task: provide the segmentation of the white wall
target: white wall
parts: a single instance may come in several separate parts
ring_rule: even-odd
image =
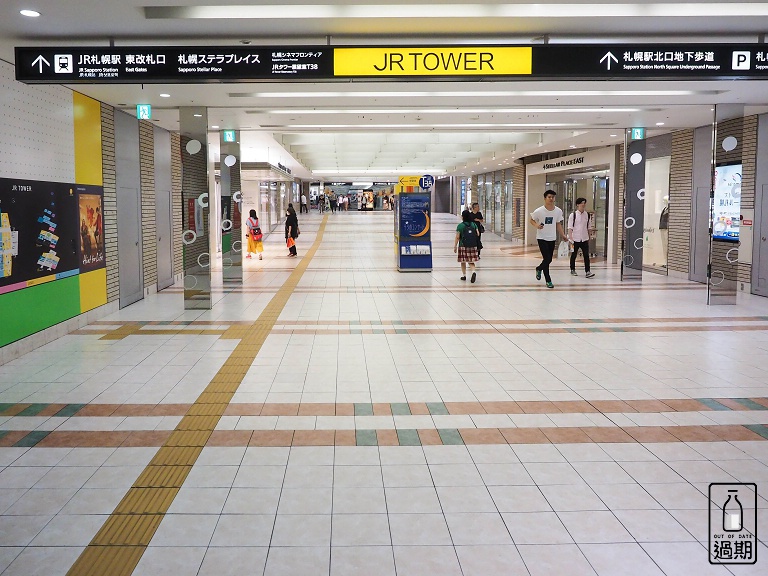
[[[62,86],[26,85],[15,81],[14,66],[0,60],[0,169],[0,177],[71,183],[75,183],[73,95],[71,90]]]

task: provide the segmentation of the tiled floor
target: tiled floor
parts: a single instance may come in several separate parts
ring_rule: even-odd
[[[641,285],[621,285],[617,268],[598,263],[596,278],[571,277],[562,263],[555,263],[553,291],[534,281],[535,252],[486,235],[476,285],[462,282],[452,249],[454,218],[435,217],[433,273],[400,275],[394,265],[391,213],[329,214],[321,241],[315,242],[322,217],[302,216],[301,256],[315,243],[318,248],[302,275],[301,260],[287,259],[280,237],[267,240],[265,261],[247,262],[245,287],[231,292],[218,289],[212,311],[184,311],[180,289],[174,287],[0,367],[0,574],[63,576],[87,550],[104,549],[104,532],[131,491],[156,490],[168,497],[146,542],[126,546],[137,575],[446,576],[543,575],[743,575],[768,573],[768,299],[745,296],[736,307],[707,307],[703,286],[648,274]],[[758,487],[758,562],[755,566],[727,568],[708,564],[708,483],[753,481]],[[245,334],[288,289],[288,299],[220,415],[204,416],[199,410],[212,385],[233,366]],[[189,466],[158,466],[158,453],[170,446],[193,447]],[[171,467],[181,480],[170,490],[158,478]],[[156,503],[144,501],[142,512],[151,519]],[[203,418],[199,428],[185,428],[191,417]]]

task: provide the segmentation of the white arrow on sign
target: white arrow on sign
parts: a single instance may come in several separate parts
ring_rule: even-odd
[[[38,58],[33,61],[32,65],[33,67],[39,65],[39,73],[43,74],[43,65],[50,66],[50,63],[41,55],[39,55]]]
[[[607,60],[607,70],[611,70],[611,59],[614,62],[618,63],[618,59],[609,51],[606,55],[601,58],[600,63],[602,63]]]

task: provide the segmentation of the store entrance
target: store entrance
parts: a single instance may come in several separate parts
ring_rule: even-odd
[[[608,168],[600,167],[588,173],[564,173],[550,176],[546,187],[552,189],[557,193],[556,204],[563,212],[565,220],[564,228],[567,232],[567,220],[575,209],[576,198],[585,198],[587,202],[586,211],[594,216],[595,232],[590,239],[589,245],[590,257],[606,257],[608,241],[608,193],[609,187]]]

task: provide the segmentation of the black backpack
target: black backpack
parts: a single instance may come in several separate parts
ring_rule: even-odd
[[[462,241],[462,246],[468,248],[476,248],[478,245],[478,234],[476,226],[472,223],[465,222],[463,228],[461,237]]]

